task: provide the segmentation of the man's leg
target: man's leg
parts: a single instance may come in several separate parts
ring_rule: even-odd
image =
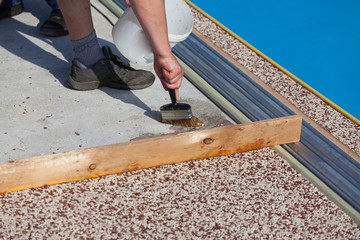
[[[94,29],[91,15],[90,2],[89,0],[58,0],[58,3],[68,26],[70,38],[72,40],[79,40],[89,35]]]
[[[58,3],[65,19],[69,32],[71,42],[74,52],[74,58],[72,65],[71,72],[68,81],[69,87],[79,90],[88,90],[95,89],[101,86],[107,86],[122,89],[139,89],[147,87],[153,84],[155,77],[151,72],[136,70],[128,66],[124,63],[116,56],[112,54],[110,48],[106,47],[101,48],[98,42],[92,19],[89,0],[58,0]]]
[[[58,3],[63,13],[63,15],[67,24],[71,42],[74,52],[74,58],[80,62],[87,67],[91,67],[97,62],[104,57],[101,47],[98,42],[91,15],[90,3],[89,0],[59,0]]]

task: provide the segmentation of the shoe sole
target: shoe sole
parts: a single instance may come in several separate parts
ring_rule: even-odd
[[[146,84],[141,85],[133,86],[130,87],[126,85],[122,85],[114,83],[101,84],[99,81],[95,81],[83,83],[84,82],[78,82],[72,79],[71,75],[66,83],[73,89],[83,91],[92,90],[97,89],[103,86],[119,89],[126,90],[137,90],[146,88],[151,86],[153,83],[155,79],[155,77],[152,78],[152,81]]]

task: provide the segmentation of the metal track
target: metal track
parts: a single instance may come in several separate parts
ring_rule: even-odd
[[[293,112],[230,62],[195,35],[191,34],[187,40],[175,46],[173,50],[176,55],[230,102],[250,119],[256,121],[273,118],[294,115]],[[303,122],[301,139],[299,143],[289,144],[282,146],[291,154],[353,207],[360,212],[360,164],[334,144],[306,122]]]
[[[249,119],[255,121],[292,115],[295,115],[292,111],[239,69],[195,35],[191,34],[185,41],[176,45],[173,49],[174,54],[195,73],[214,89],[224,98]],[[281,146],[322,182],[316,185],[324,184],[348,204],[351,208],[346,211],[360,224],[359,216],[360,210],[360,164],[303,120],[301,139],[299,143],[283,145]],[[239,123],[240,119],[209,93],[198,84],[199,81],[194,79],[185,71],[186,78],[197,87],[235,121]],[[127,7],[124,1],[114,0],[114,2],[123,9]],[[102,3],[110,0],[101,0]]]

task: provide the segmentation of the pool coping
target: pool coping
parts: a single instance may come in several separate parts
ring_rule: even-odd
[[[343,109],[332,101],[313,88],[305,82],[297,77],[289,71],[273,60],[262,52],[256,48],[239,36],[233,32],[228,28],[212,17],[204,11],[189,0],[185,0],[190,6],[210,20],[229,34],[238,40],[243,44],[270,63],[275,67],[281,70],[285,74],[302,86],[315,95],[323,101],[339,112],[352,121],[356,124],[360,126],[360,120],[355,117],[348,112]]]
[[[253,73],[239,63],[233,58],[200,32],[195,29],[194,28],[193,33],[211,47],[215,49],[220,54],[230,62],[240,69],[244,71],[249,77],[265,89],[288,108],[305,118],[309,125],[319,131],[323,136],[342,150],[358,163],[360,163],[360,159],[358,155],[349,148],[349,147],[342,143],[313,120],[279,94],[268,86]],[[288,154],[289,149],[285,150],[282,146],[278,148],[275,148],[279,154],[287,160],[293,167],[304,175],[310,181],[317,186],[320,191],[321,191],[333,201],[359,224],[360,224],[360,213],[345,201],[335,192],[331,188],[325,184],[316,176],[306,169],[292,154]],[[188,70],[184,72],[186,73],[190,70],[187,64],[182,64],[183,68]],[[251,121],[246,116],[242,117],[242,121]],[[124,3],[118,3],[121,8],[127,7]],[[102,0],[101,2],[106,6],[108,1]],[[191,81],[191,77],[187,76],[187,78]],[[178,51],[175,50],[175,56]],[[118,12],[118,16],[122,14]]]
[[[358,155],[351,149],[345,144],[338,139],[328,131],[321,126],[321,125],[311,118],[290,102],[283,96],[276,91],[268,85],[252,72],[242,65],[226,52],[215,44],[207,37],[201,34],[198,30],[194,29],[193,33],[205,42],[211,47],[213,48],[220,54],[237,67],[258,84],[268,92],[276,98],[283,104],[290,109],[295,113],[300,116],[313,127],[341,149],[348,154],[358,162],[360,163],[360,156]]]
[[[359,227],[350,217],[323,194],[314,185],[288,164],[285,160],[287,152],[273,151],[280,146],[233,155],[199,160],[118,174],[87,180],[3,194],[0,195],[2,214],[0,236],[8,238],[41,238],[45,236],[52,238],[142,238],[198,238],[277,238],[336,238],[340,237],[353,238],[360,235]],[[109,30],[107,22],[92,8],[95,26],[101,41],[110,42]],[[48,14],[44,9],[36,10],[44,5],[38,0],[39,4],[31,5],[31,10],[16,18],[27,23],[37,19],[30,15],[33,13],[45,20]],[[36,72],[52,78],[46,70],[36,67],[34,71],[24,77],[32,76],[31,83],[37,79]],[[63,75],[55,79],[65,81],[70,62],[65,62],[58,71]],[[189,82],[184,78],[181,97],[188,100],[191,94],[187,93]],[[195,94],[195,99],[190,103],[194,108],[194,113],[199,114],[193,103],[199,101],[206,107],[205,101],[201,101],[203,94]],[[64,37],[44,46],[51,47],[58,42],[65,46]],[[78,131],[72,137],[87,139],[83,131]],[[140,121],[138,128],[145,126],[147,130],[152,126]],[[88,93],[97,101],[98,91]],[[216,111],[211,116],[216,119],[223,114]],[[102,110],[102,118],[113,113]],[[140,100],[146,97],[146,91],[139,93]],[[107,10],[102,14],[110,18],[112,14]],[[115,98],[108,103],[119,102],[124,105],[122,101]],[[33,27],[31,33],[38,33],[38,28]],[[67,99],[78,92],[70,91]],[[24,107],[30,110],[34,109],[29,105]],[[103,135],[97,133],[89,138]],[[13,136],[11,132],[3,137]],[[65,87],[59,84],[60,91]],[[151,89],[157,91],[158,85]],[[18,74],[12,67],[11,72]],[[38,38],[33,38],[35,44]],[[49,84],[53,89],[55,84]],[[35,108],[39,114],[40,108]],[[71,50],[64,47],[66,52]],[[112,119],[112,123],[119,124]]]

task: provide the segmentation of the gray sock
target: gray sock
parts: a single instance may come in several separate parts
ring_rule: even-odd
[[[71,41],[71,44],[75,55],[74,58],[76,59],[84,65],[89,68],[91,67],[97,62],[101,59],[104,58],[104,55],[100,45],[98,42],[97,36],[95,30],[87,36],[79,40]]]

